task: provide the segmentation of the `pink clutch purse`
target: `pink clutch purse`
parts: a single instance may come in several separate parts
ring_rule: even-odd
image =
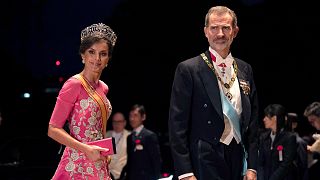
[[[110,138],[107,138],[95,141],[90,142],[86,143],[90,145],[95,145],[100,147],[108,149],[108,151],[102,152],[100,153],[104,156],[116,154],[116,150],[115,139],[112,137],[108,137]]]

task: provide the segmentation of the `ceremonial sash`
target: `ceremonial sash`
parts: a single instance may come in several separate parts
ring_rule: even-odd
[[[247,153],[243,144],[241,140],[240,125],[240,119],[236,111],[230,102],[222,92],[222,90],[220,90],[220,94],[222,102],[223,110],[223,112],[231,122],[235,130],[235,132],[240,139],[242,147],[243,147],[244,154],[243,157],[243,168],[242,175],[245,175],[247,170],[247,162],[246,157],[247,159]]]
[[[228,118],[231,122],[235,130],[236,135],[240,138],[240,142],[241,141],[240,124],[240,120],[239,116],[233,106],[230,102],[222,92],[222,90],[220,90],[220,94],[223,108],[223,112]]]
[[[103,137],[104,137],[106,133],[106,129],[107,119],[108,115],[107,106],[102,97],[97,93],[95,89],[93,89],[89,83],[81,74],[78,74],[73,76],[80,81],[82,85],[88,94],[99,106],[101,111],[102,121],[103,133]]]

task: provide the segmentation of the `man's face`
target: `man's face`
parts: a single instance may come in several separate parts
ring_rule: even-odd
[[[124,118],[123,114],[119,113],[118,113],[114,114],[114,115],[112,119],[112,123],[113,129],[115,132],[119,132],[118,133],[123,131],[126,125],[125,116]]]
[[[230,47],[233,41],[233,40],[236,36],[238,31],[238,27],[233,27],[233,20],[231,16],[227,13],[220,15],[214,13],[210,15],[209,20],[207,27],[204,28],[205,35],[207,38],[211,48],[218,52],[220,55],[229,53]]]
[[[320,117],[313,115],[311,115],[307,117],[310,124],[318,130],[320,130]]]
[[[143,124],[143,122],[145,119],[145,115],[141,115],[138,109],[137,109],[130,111],[129,118],[130,124],[133,129],[137,128],[138,127],[142,124]]]

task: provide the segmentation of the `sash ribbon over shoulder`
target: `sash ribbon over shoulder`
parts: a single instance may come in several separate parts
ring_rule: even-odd
[[[106,127],[108,115],[107,105],[104,101],[102,97],[93,89],[91,87],[89,83],[81,74],[76,74],[74,77],[79,80],[84,88],[92,99],[96,101],[96,102],[99,106],[101,111],[102,118],[103,136],[105,136],[106,132]]]

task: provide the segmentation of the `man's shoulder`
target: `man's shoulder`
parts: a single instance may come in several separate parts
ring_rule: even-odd
[[[237,64],[239,70],[245,73],[247,73],[252,74],[249,72],[252,72],[252,66],[247,62],[243,60],[238,58],[234,58]]]
[[[251,66],[249,63],[239,58],[234,57],[234,58],[239,66],[240,63],[240,65],[247,66]]]
[[[200,59],[201,59],[200,53],[199,55],[194,56],[187,59],[185,59],[178,64],[192,64],[196,62]]]
[[[151,130],[146,128],[145,126],[143,129],[143,132],[144,130],[145,134],[150,135],[156,135],[156,133],[155,132]]]
[[[143,135],[144,137],[147,141],[156,142],[159,140],[159,137],[157,133],[156,132],[149,129],[144,128],[143,131],[144,131]]]
[[[176,69],[193,69],[195,66],[196,68],[199,63],[200,61],[201,63],[201,58],[200,54],[197,56],[195,56],[188,59],[182,60],[184,61],[178,62],[178,63],[176,67]]]
[[[126,129],[124,129],[124,135],[127,136],[131,134],[131,131],[130,131]]]

